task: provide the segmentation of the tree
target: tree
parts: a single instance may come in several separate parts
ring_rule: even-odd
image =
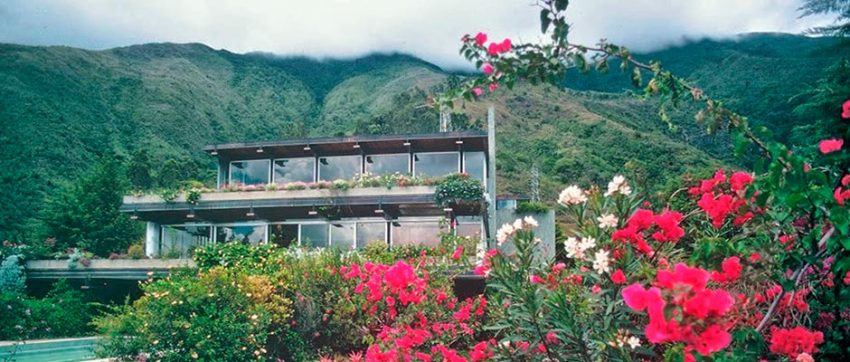
[[[141,237],[141,228],[119,210],[129,186],[123,169],[117,160],[104,157],[75,182],[59,189],[48,201],[42,217],[48,237],[56,237],[58,248],[77,247],[90,251],[98,255],[105,256],[112,252],[124,251],[133,242]]]
[[[804,4],[799,9],[802,13],[801,17],[822,14],[836,14],[835,22],[832,25],[816,27],[809,31],[816,34],[839,36],[845,37],[850,35],[850,0],[804,0]]]

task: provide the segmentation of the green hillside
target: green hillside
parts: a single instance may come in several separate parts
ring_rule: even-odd
[[[197,44],[149,44],[99,51],[59,47],[32,47],[0,43],[0,153],[0,178],[6,187],[0,194],[0,238],[29,238],[38,236],[36,218],[47,197],[61,184],[73,180],[101,156],[121,158],[130,168],[148,170],[152,180],[137,183],[136,188],[172,187],[177,180],[196,179],[212,183],[214,164],[199,149],[209,143],[324,135],[436,131],[438,117],[432,110],[422,107],[428,94],[443,88],[453,76],[426,62],[406,55],[374,55],[356,59],[319,61],[305,58],[283,58],[265,54],[236,54]],[[685,172],[683,167],[700,169],[734,161],[713,157],[729,146],[723,138],[706,137],[699,127],[686,127],[675,133],[658,121],[652,102],[642,102],[629,95],[596,92],[620,92],[628,83],[619,73],[567,79],[569,85],[583,91],[563,92],[550,88],[522,85],[511,91],[504,90],[457,110],[454,119],[468,128],[482,123],[488,102],[495,105],[498,113],[499,173],[502,190],[527,193],[532,162],[540,166],[543,196],[552,197],[563,183],[601,181],[624,170],[654,181]],[[773,35],[752,35],[738,41],[701,41],[651,54],[720,97],[741,96],[732,100],[737,108],[769,125],[790,121],[788,98],[819,77],[823,68],[848,48],[837,48],[835,40]],[[737,78],[745,68],[750,72],[746,80]]]

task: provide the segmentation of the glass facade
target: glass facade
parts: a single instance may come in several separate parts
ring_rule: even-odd
[[[484,152],[464,152],[464,171],[472,177],[481,181],[482,185],[486,187],[486,169],[485,156]]]
[[[270,160],[266,159],[260,160],[236,161],[230,162],[229,177],[229,184],[242,184],[246,185],[265,184],[269,183],[269,168]]]
[[[328,224],[324,223],[319,224],[300,224],[300,245],[306,247],[328,247]]]
[[[314,181],[315,158],[311,157],[305,158],[278,159],[274,161],[274,178],[273,182],[280,184],[295,182],[303,182],[308,183]]]
[[[236,225],[220,226],[216,226],[216,243],[237,242],[253,245],[257,245],[265,242],[266,238],[266,224],[234,224]]]
[[[189,224],[185,225],[168,225],[161,228],[160,244],[159,246],[160,256],[171,258],[187,258],[191,257],[191,251],[196,247],[209,244],[211,243],[211,227],[207,225],[194,225]]]
[[[355,243],[355,223],[330,223],[330,247],[342,250],[350,250],[354,249]]]
[[[272,225],[269,225],[269,242],[282,247],[287,247],[291,245],[298,245],[298,236],[299,226],[296,224],[276,224]]]
[[[401,221],[393,224],[391,228],[392,232],[392,246],[417,245],[422,245],[434,247],[438,246],[440,242],[440,224],[436,221]]]
[[[350,179],[361,173],[361,158],[358,154],[353,156],[343,156],[321,157],[319,159],[319,166],[318,170],[319,174],[319,180],[328,181],[332,181],[340,179],[345,180]]]
[[[410,158],[409,154],[383,154],[381,155],[370,155],[365,157],[365,171],[370,174],[375,175],[382,175],[398,173],[403,174],[409,174],[409,164]]]
[[[459,153],[455,152],[440,152],[438,153],[418,153],[414,155],[414,175],[418,177],[440,177],[459,172]]]
[[[363,248],[371,242],[381,242],[386,244],[386,232],[387,222],[358,222],[356,232],[357,248]]]

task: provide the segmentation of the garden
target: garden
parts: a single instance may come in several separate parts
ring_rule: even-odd
[[[515,44],[509,39],[493,41],[483,32],[462,37],[461,54],[483,73],[434,99],[434,106],[451,107],[480,99],[520,82],[558,85],[570,69],[605,70],[612,63],[622,68],[647,99],[659,102],[659,119],[671,123],[668,113],[685,105],[698,108],[694,118],[712,132],[727,132],[747,169],[718,169],[707,175],[682,175],[680,182],[658,195],[638,188],[620,173],[603,185],[565,185],[554,204],[562,227],[557,258],[541,259],[535,234],[537,220],[528,216],[500,226],[486,249],[480,240],[444,234],[439,248],[370,246],[360,251],[318,250],[225,244],[202,247],[193,254],[198,269],[176,270],[168,277],[142,282],[143,297],[99,314],[91,323],[103,338],[97,353],[122,361],[681,361],[850,361],[850,152],[843,147],[850,136],[850,78],[845,74],[826,79],[807,93],[805,106],[818,111],[819,139],[811,144],[789,145],[772,140],[768,130],[751,128],[747,118],[655,62],[646,63],[634,58],[628,49],[604,41],[592,46],[570,43],[565,0],[541,0],[539,12],[544,42]],[[454,281],[472,273],[486,282],[484,294],[459,299]],[[75,299],[60,283],[49,299],[66,301]],[[23,311],[19,301],[4,301],[3,305]],[[5,264],[2,273],[15,272]]]

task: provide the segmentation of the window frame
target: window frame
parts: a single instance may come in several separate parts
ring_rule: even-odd
[[[362,155],[362,163],[363,167],[362,168],[364,173],[368,173],[374,176],[374,174],[369,171],[368,168],[369,163],[366,161],[368,157],[381,156],[398,156],[402,155],[407,157],[407,166],[406,171],[402,174],[408,174],[408,175],[412,173],[412,168],[413,158],[410,152],[407,153],[390,153],[370,154],[366,154]]]
[[[316,156],[315,173],[315,182],[326,181],[330,183],[338,179],[330,180],[322,180],[321,163],[321,159],[324,158],[352,157],[357,157],[358,159],[359,171],[355,172],[355,175],[352,176],[352,178],[357,176],[363,173],[364,167],[364,157],[360,154],[355,155],[340,155]],[[348,178],[343,180],[349,180]]]
[[[319,157],[311,156],[305,157],[288,157],[277,158],[271,159],[271,167],[270,171],[271,177],[271,183],[278,183],[275,170],[276,166],[275,162],[282,160],[291,160],[312,159],[313,165],[311,172],[311,181],[307,181],[306,183],[310,183],[317,182],[318,178],[318,169]]]
[[[457,155],[457,165],[455,169],[454,173],[459,173],[461,169],[462,164],[461,163],[462,156],[460,151],[438,151],[436,152],[416,152],[412,153],[411,158],[413,177],[419,177],[417,173],[416,166],[416,156],[424,154],[426,155],[449,154],[453,154]],[[444,177],[448,175],[442,175],[440,176],[425,176],[428,177]]]
[[[214,238],[214,243],[221,243],[223,242],[218,240],[218,228],[221,227],[250,226],[262,226],[265,228],[263,240],[257,245],[267,244],[269,242],[268,238],[269,234],[269,224],[265,222],[257,221],[248,221],[246,222],[237,222],[223,223],[213,224],[214,228],[213,230]]]
[[[265,159],[252,159],[232,160],[228,162],[227,185],[233,185],[232,173],[233,171],[233,163],[238,162],[266,161],[266,168],[267,178],[266,183],[260,184],[249,184],[252,185],[263,185],[267,184],[271,182],[273,176],[272,171],[272,166],[273,164],[271,159],[263,158]],[[247,185],[246,183],[242,185]]]

